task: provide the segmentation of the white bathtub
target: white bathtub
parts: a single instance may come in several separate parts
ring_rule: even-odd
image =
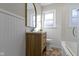
[[[47,47],[48,49],[53,48],[57,48],[61,50],[62,54],[62,56],[65,56],[66,54],[63,48],[60,40],[51,39],[47,39]]]
[[[65,53],[66,51],[66,55],[71,56],[77,56],[77,44],[78,43],[74,42],[62,41],[62,48],[63,46]]]
[[[47,48],[52,48],[53,47],[58,48],[62,50],[62,55],[65,56],[76,56],[77,55],[77,51],[75,49],[77,48],[76,43],[72,42],[63,41],[54,39],[47,39]],[[73,44],[73,45],[72,46],[72,44]],[[72,47],[73,47],[73,48],[72,49]]]

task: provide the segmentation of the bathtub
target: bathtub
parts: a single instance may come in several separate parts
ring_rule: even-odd
[[[77,44],[78,43],[74,42],[62,41],[61,44],[62,42],[62,46],[67,56],[77,56]]]
[[[54,48],[58,48],[62,50],[62,56],[76,56],[77,55],[77,51],[74,50],[73,48],[70,47],[73,47],[73,45],[72,45],[74,43],[74,48],[77,48],[76,45],[74,42],[67,42],[67,41],[56,40],[56,39],[47,39],[47,48],[53,48],[54,47]],[[71,45],[72,45],[72,46]]]

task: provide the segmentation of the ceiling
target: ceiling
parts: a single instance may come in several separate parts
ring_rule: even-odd
[[[51,4],[53,3],[41,3],[39,4],[43,7]]]

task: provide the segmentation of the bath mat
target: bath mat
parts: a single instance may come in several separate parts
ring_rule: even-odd
[[[46,54],[46,56],[61,56],[62,54],[61,49],[57,48],[50,48],[52,49],[47,49]]]

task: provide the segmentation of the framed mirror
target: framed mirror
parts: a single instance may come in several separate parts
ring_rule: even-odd
[[[26,3],[25,6],[25,23],[26,29],[30,31],[34,31],[34,30],[37,26],[37,12],[36,7],[34,3]]]

